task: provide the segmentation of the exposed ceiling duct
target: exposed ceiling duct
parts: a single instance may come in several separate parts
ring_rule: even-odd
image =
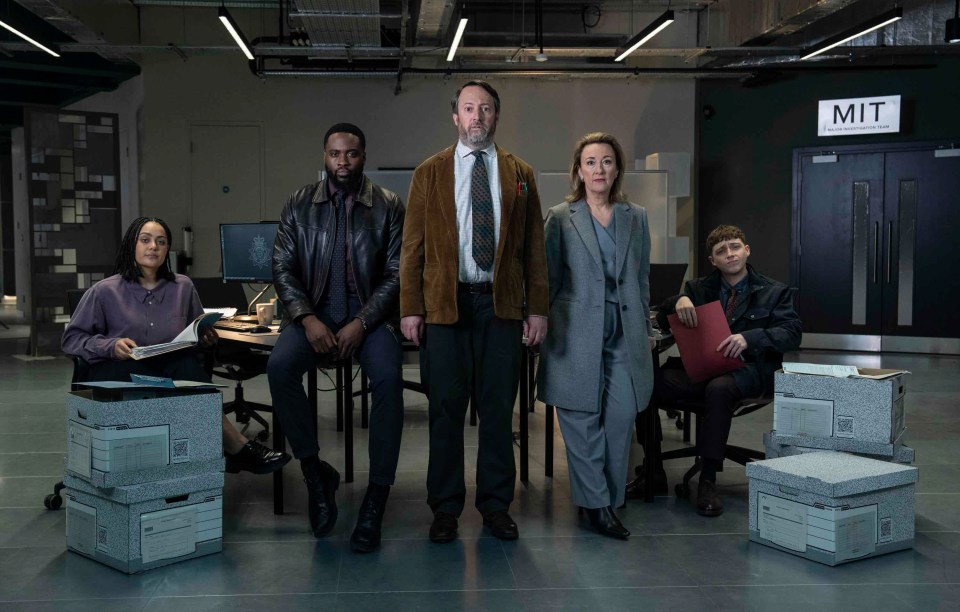
[[[310,43],[315,46],[380,46],[380,32],[381,20],[379,0],[292,0],[289,5],[288,17],[291,26],[302,29],[308,35]]]
[[[68,36],[79,43],[102,45],[109,45],[108,41],[69,12],[60,6],[56,0],[18,0],[19,4]],[[103,46],[97,53],[106,59],[120,62],[129,61],[124,53],[113,50],[107,46]]]

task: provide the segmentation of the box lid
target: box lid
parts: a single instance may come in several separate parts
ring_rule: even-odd
[[[64,476],[64,484],[68,488],[123,504],[127,505],[149,501],[162,498],[167,499],[184,496],[200,491],[204,491],[212,489],[222,489],[224,485],[224,473],[220,471],[214,471],[180,478],[148,482],[134,485],[120,486],[104,489],[96,487],[82,479],[67,472]]]
[[[919,477],[917,468],[835,451],[822,451],[753,462],[745,466],[748,477],[830,497],[842,497],[915,483]]]

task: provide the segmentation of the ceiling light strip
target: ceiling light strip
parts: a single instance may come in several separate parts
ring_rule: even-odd
[[[0,26],[38,48],[51,55],[51,56],[59,58],[60,55],[44,45],[21,32],[15,28],[0,20]]]
[[[619,62],[623,60],[632,53],[655,36],[661,31],[675,21],[673,10],[667,10],[649,25],[634,36],[626,43],[625,50],[614,60]]]
[[[457,31],[455,35],[446,59],[448,62],[452,61],[459,45],[466,27],[468,20],[467,18],[462,18],[459,23]]]
[[[255,59],[246,41],[232,17],[228,11],[224,7],[220,7],[218,14],[220,20],[248,60],[252,61]]]
[[[833,37],[826,39],[817,46],[810,52],[801,57],[801,60],[806,60],[816,56],[836,47],[902,19],[902,7],[897,7],[850,30],[845,31]]]

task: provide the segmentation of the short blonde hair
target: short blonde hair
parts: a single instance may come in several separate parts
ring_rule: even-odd
[[[575,148],[570,175],[572,192],[566,197],[566,201],[573,202],[584,199],[586,195],[585,186],[579,175],[580,159],[583,149],[587,146],[593,144],[608,144],[614,152],[617,174],[611,186],[610,197],[612,202],[626,201],[626,194],[620,191],[624,170],[624,154],[621,146],[613,135],[601,132],[588,133],[578,141]]]

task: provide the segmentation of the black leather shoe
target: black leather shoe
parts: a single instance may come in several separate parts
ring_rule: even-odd
[[[644,500],[646,483],[645,478],[645,470],[642,464],[636,468],[635,472],[638,476],[633,480],[629,481],[626,486],[625,499],[632,500]],[[666,495],[668,491],[668,483],[665,471],[661,465],[654,473],[653,488],[654,495]]]
[[[379,548],[381,541],[382,520],[390,488],[390,486],[370,483],[358,513],[357,525],[351,536],[350,543],[353,552],[364,553],[372,552]]]
[[[696,510],[699,515],[707,517],[716,517],[722,515],[724,509],[722,498],[718,495],[715,482],[704,480],[700,480],[698,487],[698,492]]]
[[[629,537],[630,533],[621,523],[611,507],[610,506],[602,508],[585,509],[588,518],[591,524],[598,533],[602,535],[619,539],[625,540]]]
[[[225,471],[231,473],[238,473],[243,470],[256,474],[266,474],[271,473],[281,468],[291,460],[291,456],[284,452],[271,449],[255,441],[250,441],[236,453],[232,455],[226,455]]]
[[[489,512],[483,516],[483,525],[487,527],[493,536],[502,540],[514,540],[518,538],[519,534],[517,525],[505,510]]]
[[[305,465],[301,464],[308,493],[308,514],[311,526],[315,537],[321,538],[329,534],[335,525],[338,514],[335,497],[335,493],[340,483],[340,474],[328,463],[320,460],[319,465]]]
[[[458,523],[458,518],[450,513],[439,511],[434,514],[434,520],[430,528],[430,541],[437,543],[446,543],[454,541],[457,537]]]

